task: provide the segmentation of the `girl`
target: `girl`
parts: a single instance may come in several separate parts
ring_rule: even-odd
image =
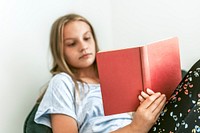
[[[167,114],[172,103],[169,102],[169,107],[165,108],[159,119],[158,118],[166,102],[166,98],[165,95],[158,92],[156,93],[149,89],[145,92],[141,92],[141,94],[138,98],[141,103],[134,115],[126,113],[108,116],[104,116],[98,74],[95,56],[99,49],[97,43],[93,27],[91,25],[84,17],[76,14],[68,14],[57,19],[52,26],[50,43],[53,60],[53,66],[51,70],[53,76],[48,85],[48,87],[45,93],[41,98],[42,100],[35,116],[35,122],[51,127],[54,133],[92,133],[96,132],[101,133],[115,132],[128,133],[143,133],[152,132],[171,131],[171,129],[165,129],[167,126],[161,127],[165,124],[160,124],[165,119],[167,115],[171,115],[173,117],[174,113]],[[173,125],[173,131],[177,130]],[[171,122],[175,123],[174,118]],[[176,99],[176,95],[174,95],[174,99]],[[193,101],[197,103],[197,99]],[[195,78],[199,81],[199,78]],[[194,95],[196,96],[197,92]],[[155,123],[157,119],[157,123]]]

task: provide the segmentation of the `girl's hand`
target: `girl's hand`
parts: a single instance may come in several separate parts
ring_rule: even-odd
[[[139,100],[140,98],[141,103],[137,110],[136,111],[134,115],[133,120],[131,124],[132,129],[136,130],[141,133],[147,133],[151,128],[154,124],[158,118],[160,114],[160,113],[164,107],[166,101],[166,97],[165,95],[160,93],[161,92],[154,93],[151,89],[147,90],[147,93],[143,92],[141,94]]]
[[[146,93],[143,91],[141,91],[141,93],[138,97],[138,98],[140,102],[141,103],[151,95],[155,93],[154,91],[148,88],[147,87],[147,92]]]

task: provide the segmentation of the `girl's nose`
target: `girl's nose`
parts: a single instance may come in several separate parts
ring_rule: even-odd
[[[80,41],[80,50],[81,52],[87,50],[88,48],[88,44],[82,41],[81,43]]]

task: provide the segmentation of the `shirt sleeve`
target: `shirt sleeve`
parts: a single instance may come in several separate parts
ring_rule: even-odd
[[[63,74],[59,74],[55,76],[51,79],[51,80],[43,98],[36,113],[35,118],[35,122],[41,124],[51,127],[50,118],[50,114],[62,114],[67,115],[77,120],[75,106],[75,98],[74,91],[75,89],[74,84],[72,80],[69,76],[70,75]]]

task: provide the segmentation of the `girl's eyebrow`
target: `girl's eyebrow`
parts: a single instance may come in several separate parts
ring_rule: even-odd
[[[63,38],[63,41],[69,40],[73,40],[75,38],[71,37],[68,37],[70,38]],[[87,31],[82,35],[92,34],[90,30],[88,31]]]
[[[84,33],[84,35],[91,34],[92,34],[91,31],[88,31]]]
[[[64,38],[63,41],[72,40],[75,38]]]

